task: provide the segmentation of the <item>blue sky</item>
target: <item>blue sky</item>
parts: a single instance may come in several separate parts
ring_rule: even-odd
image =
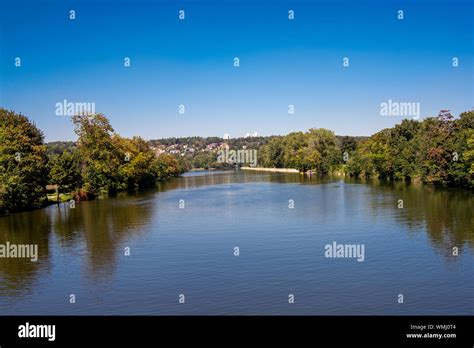
[[[108,116],[116,131],[124,136],[140,135],[147,139],[176,136],[222,136],[228,132],[233,138],[257,131],[261,135],[282,134],[317,127],[329,128],[341,135],[367,135],[400,122],[404,117],[380,115],[380,103],[389,100],[420,103],[422,117],[437,115],[440,109],[451,109],[455,115],[474,108],[474,2],[469,0],[397,1],[365,0],[304,1],[300,0],[277,1],[249,0],[232,1],[124,0],[106,1],[74,0],[2,0],[0,15],[0,106],[26,114],[44,131],[47,141],[76,139],[69,117],[55,115],[55,104],[64,100],[75,102],[94,102],[97,110]],[[187,12],[184,22],[177,19],[180,8]],[[123,67],[123,57],[131,57],[131,67]],[[295,104],[295,115],[288,115],[288,104]],[[233,57],[240,57],[240,68],[233,67]],[[452,57],[459,57],[459,67],[452,68]],[[350,67],[342,67],[343,56],[350,59]],[[69,20],[70,9],[76,10],[76,20]],[[295,10],[295,20],[288,20],[289,9]],[[185,104],[185,115],[178,113],[179,104]],[[22,67],[15,67],[15,57],[21,57]],[[398,20],[396,12],[404,10],[404,20]]]

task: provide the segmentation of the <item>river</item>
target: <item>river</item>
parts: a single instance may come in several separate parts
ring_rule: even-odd
[[[193,172],[158,185],[156,190],[79,203],[72,209],[66,204],[0,217],[0,243],[33,244],[38,246],[39,260],[0,258],[0,314],[50,315],[93,314],[207,315],[272,314],[305,315],[408,314],[425,315],[474,314],[474,224],[473,195],[470,191],[438,189],[426,186],[331,178],[306,177],[298,174],[242,172]],[[363,257],[327,257],[327,247],[335,244],[363,246]]]

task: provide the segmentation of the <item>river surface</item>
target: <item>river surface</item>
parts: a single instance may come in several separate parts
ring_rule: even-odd
[[[331,315],[384,314],[474,314],[474,222],[473,193],[461,190],[442,190],[420,185],[392,184],[369,181],[365,182],[336,178],[309,178],[301,175],[249,172],[194,172],[158,185],[156,190],[80,203],[73,209],[66,205],[55,205],[39,210],[0,217],[0,243],[37,244],[39,256],[37,263],[27,259],[0,258],[0,314],[51,315],[92,314],[208,315],[271,314]],[[327,257],[327,244],[364,246],[364,257]]]

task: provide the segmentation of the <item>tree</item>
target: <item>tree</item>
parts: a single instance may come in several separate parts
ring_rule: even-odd
[[[102,114],[86,115],[74,115],[72,119],[75,126],[75,131],[78,136],[78,149],[82,162],[81,166],[84,185],[84,190],[92,195],[96,195],[116,191],[120,189],[119,166],[123,158],[112,140],[112,136],[114,131],[107,118]]]
[[[349,160],[346,166],[346,174],[355,175],[375,176],[398,180],[404,180],[419,179],[426,183],[444,186],[457,186],[474,187],[471,170],[473,161],[472,144],[472,134],[474,126],[474,111],[463,112],[458,119],[454,119],[449,110],[441,110],[438,117],[427,118],[421,122],[410,120],[404,120],[393,128],[382,130],[359,144],[355,152]]]
[[[418,136],[420,127],[420,123],[414,120],[403,120],[402,123],[390,129],[390,133],[388,155],[391,161],[392,165],[390,174],[390,178],[398,180],[408,180],[419,175],[418,172],[418,163],[417,158],[419,151],[419,142]]]
[[[260,164],[265,167],[272,168],[280,168],[284,167],[283,154],[283,143],[284,137],[276,137],[271,139],[267,144],[261,147],[260,152],[259,160]]]
[[[155,155],[150,148],[147,142],[140,137],[134,137],[131,139],[124,138],[114,134],[112,140],[115,146],[118,150],[119,155],[121,159],[119,167],[120,189],[126,189],[130,190],[151,187],[154,185],[159,176],[157,162]]]
[[[0,108],[0,212],[11,212],[40,207],[47,201],[46,192],[48,159],[46,154],[46,150],[43,133],[25,116]]]
[[[472,129],[468,131],[469,136],[467,140],[467,147],[466,151],[464,155],[464,158],[467,163],[467,165],[469,172],[469,180],[471,187],[474,187],[474,129]]]
[[[217,166],[217,156],[215,153],[206,151],[199,151],[192,159],[192,163],[194,168],[208,168]]]
[[[453,152],[455,151],[453,139],[456,135],[454,130],[452,118],[441,112],[439,118],[428,118],[423,121],[420,136],[420,151],[419,155],[420,171],[423,181],[438,185],[445,185],[448,181],[448,168],[452,160]]]
[[[163,179],[181,174],[183,170],[180,165],[177,159],[173,155],[164,153],[160,155],[157,159],[158,179],[162,180]]]
[[[77,152],[72,152],[65,150],[59,155],[54,156],[51,161],[51,167],[49,175],[50,179],[50,183],[58,186],[57,191],[57,200],[59,203],[59,194],[73,191],[80,188],[82,184],[82,180],[80,168],[80,163]]]
[[[74,116],[73,120],[78,137],[78,150],[82,160],[81,168],[85,191],[94,195],[112,193],[117,191],[141,189],[155,185],[156,181],[173,176],[179,175],[183,171],[181,165],[173,156],[157,158],[147,142],[138,136],[131,139],[122,137],[115,133],[107,118],[101,114],[95,115],[82,115]]]
[[[455,185],[460,186],[467,186],[474,187],[474,111],[461,113],[458,120],[455,121],[458,134],[455,140],[454,146],[455,150],[454,155],[457,155],[452,162],[449,171],[450,177]]]
[[[307,148],[307,138],[303,132],[293,132],[284,137],[283,142],[283,146],[282,159],[284,167],[289,168],[294,168],[299,170],[304,171],[311,168],[312,164],[310,159],[306,156],[304,148]]]
[[[317,129],[311,128],[307,134],[307,141],[309,150],[308,152],[312,159],[312,165],[311,169],[315,169],[319,174],[327,174],[333,172],[343,159],[340,155],[340,150],[336,147],[337,141],[334,132],[323,128]]]

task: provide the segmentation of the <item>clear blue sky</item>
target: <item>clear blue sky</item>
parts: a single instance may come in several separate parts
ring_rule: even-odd
[[[261,135],[281,134],[317,127],[329,128],[341,135],[368,135],[402,121],[402,117],[380,117],[380,103],[388,100],[420,102],[422,117],[437,115],[439,109],[450,109],[456,114],[474,108],[474,1],[466,0],[399,1],[391,0],[280,1],[244,0],[237,1],[121,0],[108,1],[72,0],[36,1],[0,0],[0,106],[28,115],[44,131],[47,141],[76,139],[69,117],[55,115],[55,104],[63,100],[96,103],[96,110],[108,116],[116,131],[124,136],[140,135],[147,139],[175,136],[222,136],[227,132],[233,137],[256,131]],[[350,57],[350,68],[342,68],[342,57]],[[123,67],[123,57],[131,57],[131,68]],[[233,59],[236,55],[241,61],[240,68],[233,68]],[[178,20],[179,9],[186,10],[186,20]],[[287,15],[289,9],[295,10],[295,19],[289,22]],[[22,68],[14,67],[14,57],[21,57]],[[452,68],[452,57],[459,57],[459,68]],[[184,116],[177,113],[180,103],[187,107]],[[295,104],[295,115],[288,115],[288,104]],[[404,21],[397,20],[398,9],[404,10]],[[76,10],[76,20],[69,20],[70,9]]]

